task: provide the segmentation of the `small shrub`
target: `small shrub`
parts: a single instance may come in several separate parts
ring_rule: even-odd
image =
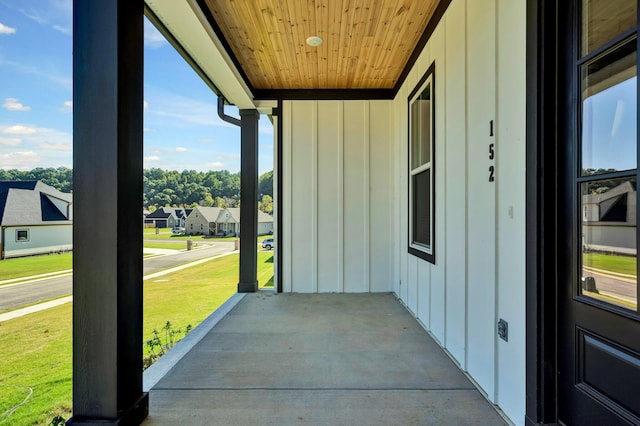
[[[167,321],[160,332],[156,329],[152,330],[153,337],[145,342],[145,348],[148,355],[143,358],[143,369],[145,370],[152,365],[155,361],[161,357],[187,334],[192,330],[192,326],[189,324],[183,329],[180,328],[174,329],[170,321]]]

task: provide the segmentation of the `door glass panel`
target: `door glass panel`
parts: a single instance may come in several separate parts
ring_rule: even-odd
[[[610,172],[635,169],[637,165],[637,91],[636,40],[633,39],[610,52],[582,66],[582,108],[581,138],[582,177]]]
[[[636,311],[637,309],[637,277],[636,208],[637,194],[635,177],[617,179],[608,179],[581,183],[581,211],[582,247],[581,294]]]
[[[618,36],[631,29],[636,25],[637,19],[637,0],[582,0],[582,54],[583,56],[604,45]]]

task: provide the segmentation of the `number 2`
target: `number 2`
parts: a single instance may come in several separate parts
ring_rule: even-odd
[[[494,182],[494,167],[492,164],[489,168],[489,182]]]

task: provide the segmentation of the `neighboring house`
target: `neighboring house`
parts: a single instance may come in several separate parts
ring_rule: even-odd
[[[72,250],[72,221],[73,217],[72,204],[72,194],[63,193],[54,188],[39,181],[0,181],[0,258],[4,259],[8,258]]]
[[[173,213],[176,219],[175,220],[174,226],[179,227],[185,227],[186,219],[192,210],[191,208],[161,207],[165,213]]]
[[[240,235],[240,208],[202,207],[198,206],[191,211],[185,222],[185,233],[192,235],[217,235],[221,236]],[[258,211],[258,235],[263,235],[273,233],[273,217],[261,211]]]
[[[218,207],[201,207],[199,206],[192,209],[185,221],[185,233],[189,235],[216,235],[216,222],[222,209]]]
[[[154,228],[171,228],[175,227],[179,220],[175,213],[175,209],[166,207],[160,207],[153,212],[146,216],[144,220],[147,225],[151,224]]]
[[[240,233],[240,208],[226,208],[221,210],[216,221],[217,230],[216,235],[236,235]]]
[[[583,246],[585,250],[603,251],[624,254],[635,254],[637,249],[636,234],[636,215],[637,193],[636,188],[629,180],[601,193],[582,195]]]
[[[639,200],[629,188],[606,200],[582,199],[580,188],[638,179],[638,0],[443,0],[350,2],[336,1],[257,2],[253,0],[74,1],[74,67],[74,118],[74,177],[91,184],[73,194],[85,206],[74,244],[103,247],[104,259],[80,249],[74,259],[74,415],[78,421],[140,422],[147,415],[148,395],[141,388],[142,271],[139,265],[128,260],[140,252],[133,230],[117,220],[138,204],[113,204],[121,198],[142,204],[143,14],[158,27],[218,98],[219,117],[240,128],[241,204],[257,203],[259,114],[265,114],[274,122],[275,239],[273,291],[288,293],[393,293],[489,400],[514,424],[640,424],[640,314],[637,282],[630,273],[626,288],[585,295],[581,284],[582,214],[600,227],[613,222],[628,225]],[[255,229],[245,223],[241,235],[238,292],[257,292]],[[395,377],[398,388],[420,391],[420,404],[429,405],[429,395],[407,377]],[[177,405],[199,413],[211,398],[193,398]],[[216,389],[216,396],[247,407],[261,398],[240,401]],[[103,223],[109,233],[96,241],[91,222]],[[225,115],[225,104],[237,107],[240,118]],[[227,371],[222,376],[232,384],[242,372]],[[276,320],[268,324],[275,332],[286,332]],[[388,359],[389,375],[400,360]],[[589,167],[603,173],[583,175]],[[381,312],[380,328],[387,327]]]

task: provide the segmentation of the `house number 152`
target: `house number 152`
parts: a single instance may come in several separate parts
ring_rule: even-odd
[[[494,182],[495,178],[494,179],[495,167],[492,163],[489,167],[489,182]],[[494,144],[495,143],[491,143],[490,145],[489,143],[489,160],[493,161],[495,157]],[[493,120],[491,120],[490,123],[490,136],[492,137],[494,136],[493,127]]]

